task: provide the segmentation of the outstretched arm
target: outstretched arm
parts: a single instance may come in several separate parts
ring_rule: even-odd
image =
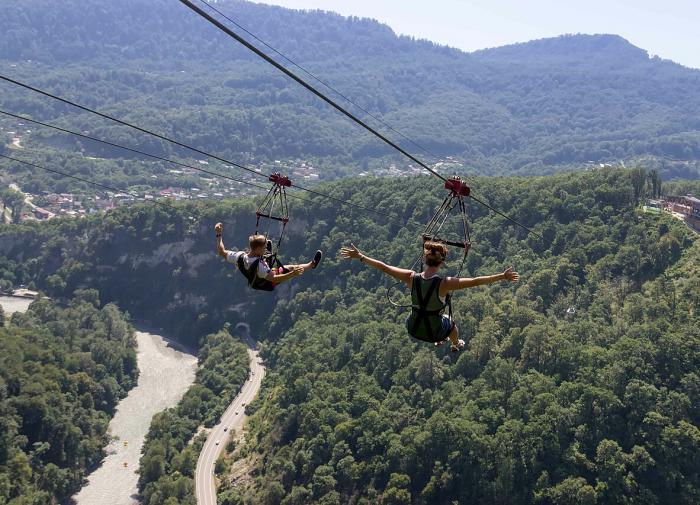
[[[397,280],[409,284],[413,271],[392,266],[375,259],[369,257],[363,254],[351,243],[350,247],[342,247],[340,251],[341,256],[346,259],[358,259],[363,263],[367,264],[389,275]]]
[[[223,227],[222,223],[217,223],[215,226],[217,254],[224,258],[228,257],[223,243],[222,234]]]
[[[519,274],[513,271],[511,266],[502,273],[489,276],[484,276],[473,278],[468,278],[448,277],[444,279],[443,284],[445,291],[453,291],[477,286],[489,284],[504,280],[513,281],[519,281]]]

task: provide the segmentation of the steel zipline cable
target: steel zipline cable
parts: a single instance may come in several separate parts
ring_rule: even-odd
[[[189,0],[178,0],[182,3],[247,48],[301,85],[356,123],[361,126],[410,159],[431,173],[445,182],[447,182],[446,178],[415,157],[400,146],[355,115],[347,110],[313,86],[269,56],[199,7],[195,5]]]
[[[109,120],[155,137],[178,146],[246,171],[269,180],[270,175],[259,172],[253,169],[210,153],[191,146],[144,128],[82,105],[29,85],[0,74],[0,79],[64,103]],[[338,203],[352,207],[366,212],[370,212],[391,219],[397,219],[397,217],[370,207],[357,204],[305,187],[295,184],[291,184],[294,188],[319,196],[332,200]]]
[[[448,180],[443,176],[390,139],[336,102],[325,94],[271,57],[198,6],[190,0],[178,0],[184,5],[264,60],[308,90],[322,100],[396,150],[447,184]],[[516,220],[501,212],[496,212],[510,222],[537,236],[542,240],[542,236]],[[482,201],[471,196],[477,203],[484,205],[490,210],[494,210]]]
[[[272,51],[333,92],[391,131],[400,136],[410,143],[430,156],[440,161],[445,161],[445,159],[426,148],[409,136],[396,128],[384,120],[372,113],[332,85],[289,57],[230,17],[206,0],[199,0],[209,8],[221,16]]]
[[[182,207],[175,207],[175,206],[156,199],[148,199],[130,191],[121,189],[98,182],[93,180],[70,174],[57,170],[48,168],[40,165],[6,155],[0,153],[0,157],[10,161],[26,165],[27,166],[38,169],[87,184],[91,185],[104,190],[113,192],[116,194],[126,194],[138,200],[172,210],[176,210],[183,213],[196,220],[201,220],[204,216],[198,211],[196,207],[192,210]],[[260,186],[264,189],[269,189],[262,186]],[[223,224],[228,224],[224,220]],[[233,223],[228,223],[234,227]]]
[[[0,114],[48,128],[89,140],[162,161],[217,177],[243,184],[263,190],[268,191],[268,187],[248,181],[237,179],[227,175],[198,167],[168,158],[163,157],[108,141],[82,133],[74,131],[54,125],[11,113],[0,109]],[[288,197],[296,199],[310,204],[310,200],[295,194],[287,194]],[[323,197],[329,198],[329,196],[311,189],[305,189],[309,193]],[[402,225],[406,224],[402,222],[399,222],[395,216],[386,214],[385,216],[390,220]]]
[[[83,138],[110,146],[114,147],[159,160],[195,170],[211,175],[219,177],[236,182],[248,185],[265,190],[269,189],[265,186],[247,181],[234,178],[227,175],[215,172],[167,158],[162,157],[155,155],[136,149],[127,147],[119,144],[104,140],[85,134],[74,131],[19,115],[2,110],[0,110],[0,114],[62,132],[68,134]]]

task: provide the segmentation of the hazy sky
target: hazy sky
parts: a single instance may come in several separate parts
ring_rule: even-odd
[[[614,33],[622,36],[635,45],[663,58],[669,59],[690,67],[700,68],[700,0],[380,0],[263,0],[264,3],[300,9],[319,9],[337,12],[341,14],[374,18],[391,26],[395,32],[423,38],[469,51],[569,33]]]

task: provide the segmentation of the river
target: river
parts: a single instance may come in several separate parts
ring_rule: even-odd
[[[107,455],[100,466],[88,476],[87,482],[73,498],[75,505],[131,505],[139,503],[136,499],[138,477],[137,470],[142,448],[152,417],[157,413],[169,407],[175,406],[194,381],[197,362],[196,357],[171,344],[162,336],[137,330],[136,334],[139,375],[138,383],[119,404],[115,415],[108,426],[113,439],[106,449]],[[14,297],[0,296],[0,304],[8,317],[12,312],[24,312],[33,300]]]
[[[6,296],[0,296],[0,305],[2,306],[5,313],[6,317],[9,317],[12,313],[17,312],[25,312],[33,300],[34,299]]]
[[[150,333],[138,331],[136,335],[138,346],[138,364],[140,373],[138,383],[119,404],[115,415],[109,425],[110,433],[115,439],[106,447],[107,455],[101,466],[89,475],[86,484],[73,498],[75,505],[130,505],[138,503],[136,499],[138,477],[137,470],[142,448],[152,417],[157,413],[169,407],[175,406],[194,381],[197,362],[196,357],[171,347],[163,337]]]

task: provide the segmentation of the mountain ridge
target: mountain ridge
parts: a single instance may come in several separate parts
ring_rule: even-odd
[[[467,169],[485,174],[543,174],[622,161],[658,169],[663,175],[700,178],[700,71],[656,58],[617,35],[567,35],[467,53],[454,48],[395,34],[387,25],[365,18],[350,18],[318,11],[298,11],[234,0],[216,6],[374,114],[441,157],[450,156],[463,160]],[[324,167],[322,178],[377,171],[393,163],[405,170],[408,162],[350,123],[333,110],[187,10],[164,0],[111,2],[66,0],[58,7],[47,0],[33,0],[7,12],[7,30],[0,34],[0,60],[12,64],[11,76],[136,119],[143,118],[155,129],[172,133],[203,148],[236,159],[301,159]],[[118,132],[82,114],[73,119],[62,109],[3,85],[0,106],[48,120],[74,122],[131,140],[138,148],[149,145],[135,134]],[[73,140],[42,132],[33,137],[38,146],[78,146]],[[162,145],[160,154],[170,154],[173,147]],[[353,111],[375,123],[356,108],[343,102]],[[98,152],[111,158],[124,153]]]

